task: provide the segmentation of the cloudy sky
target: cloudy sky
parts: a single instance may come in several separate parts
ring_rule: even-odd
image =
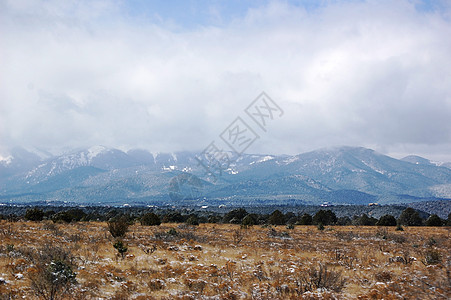
[[[400,0],[396,1],[171,1],[78,1],[0,0],[0,156],[5,156],[14,146],[35,147],[56,152],[93,145],[104,145],[123,149],[140,148],[156,151],[202,150],[212,141],[220,141],[219,135],[239,115],[261,136],[247,151],[252,153],[295,154],[323,147],[342,145],[363,146],[397,157],[407,154],[416,154],[439,160],[451,161],[451,1]],[[243,111],[263,90],[284,110],[283,116],[274,119],[263,133]]]

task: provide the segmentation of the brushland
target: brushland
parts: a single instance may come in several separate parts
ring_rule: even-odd
[[[72,223],[45,221],[0,221],[0,299],[148,299],[449,299],[451,295],[451,227],[373,226],[282,225],[198,224],[194,218],[184,223],[163,223],[159,225],[154,216],[148,215],[144,222],[133,222],[119,218],[106,222],[78,222]]]

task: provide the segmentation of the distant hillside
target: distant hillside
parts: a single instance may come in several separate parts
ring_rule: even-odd
[[[392,205],[371,206],[365,205],[342,205],[325,207],[321,206],[304,205],[294,206],[282,205],[284,206],[266,206],[219,206],[202,208],[182,207],[173,208],[171,207],[149,208],[145,206],[126,206],[120,207],[98,206],[84,206],[80,209],[87,213],[103,216],[108,216],[114,213],[120,212],[133,215],[139,215],[150,210],[162,214],[173,211],[178,211],[185,215],[193,213],[206,217],[213,214],[222,216],[234,209],[243,208],[249,213],[254,213],[264,215],[270,215],[274,210],[279,210],[284,213],[292,212],[299,216],[307,213],[313,216],[320,210],[331,210],[335,213],[337,217],[349,217],[365,215],[379,219],[382,215],[392,215],[398,218],[406,206]],[[20,206],[16,205],[12,206],[8,205],[0,206],[0,215],[5,216],[14,215],[23,216],[31,206],[25,205]],[[54,203],[50,205],[47,203],[40,203],[36,206],[46,212],[58,212],[80,207],[68,205],[64,205],[64,203]],[[424,218],[428,217],[427,213],[419,211],[420,215]]]
[[[439,200],[437,201],[427,201],[421,202],[409,203],[408,206],[413,208],[417,210],[420,210],[426,212],[430,214],[436,214],[441,217],[441,218],[446,219],[448,215],[451,211],[451,200]]]
[[[399,160],[362,147],[341,147],[321,149],[293,156],[260,155],[244,154],[231,161],[212,178],[197,159],[198,152],[156,153],[138,149],[126,152],[102,146],[96,146],[56,156],[45,153],[28,152],[24,149],[16,149],[9,158],[0,162],[0,203],[63,202],[77,204],[114,205],[130,204],[141,205],[189,205],[193,206],[210,205],[318,205],[326,202],[336,205],[365,205],[375,202],[382,204],[394,204],[451,199],[451,169],[444,164],[432,162],[424,158],[412,156]],[[219,170],[213,161],[210,166],[214,172]]]

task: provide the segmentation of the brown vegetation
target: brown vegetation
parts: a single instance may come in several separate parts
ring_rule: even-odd
[[[338,226],[326,226],[324,230],[318,230],[316,226],[295,226],[292,230],[284,226],[269,227],[253,226],[245,227],[229,224],[201,224],[197,226],[182,224],[165,224],[158,226],[131,225],[122,240],[127,250],[119,254],[117,241],[111,234],[107,223],[96,222],[62,223],[30,222],[11,222],[1,221],[0,226],[0,299],[58,299],[158,299],[449,299],[451,295],[451,248],[450,229],[443,227],[407,227],[401,232],[392,227]]]

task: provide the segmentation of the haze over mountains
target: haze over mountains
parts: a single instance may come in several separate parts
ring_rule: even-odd
[[[54,156],[45,152],[32,152],[19,148],[15,149],[10,157],[0,162],[0,203],[61,202],[66,201],[73,204],[139,205],[218,205],[223,204],[246,205],[291,204],[320,204],[327,202],[334,204],[402,203],[438,199],[451,199],[451,163],[434,163],[419,156],[409,156],[399,160],[362,147],[342,147],[318,150],[293,156],[255,155],[246,154],[233,161],[223,173],[214,180],[197,161],[195,152],[155,153],[137,149],[124,152],[118,149],[96,146],[62,155]]]

